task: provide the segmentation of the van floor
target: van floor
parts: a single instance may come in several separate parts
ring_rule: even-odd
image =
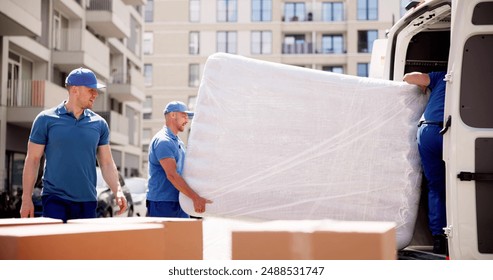
[[[431,246],[410,246],[398,251],[398,260],[446,260],[446,256],[441,254],[436,254],[432,252],[433,247]]]

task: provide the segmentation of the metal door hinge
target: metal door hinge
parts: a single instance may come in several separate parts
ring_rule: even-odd
[[[450,238],[452,237],[453,227],[452,225],[448,225],[448,226],[443,228],[444,232],[444,234],[448,237],[446,238]]]

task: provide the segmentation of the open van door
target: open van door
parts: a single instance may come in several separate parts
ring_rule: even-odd
[[[456,1],[452,1],[451,41],[449,54],[445,111],[444,142],[444,158],[447,170],[447,226],[446,231],[449,241],[449,255],[451,259],[493,259],[493,90],[491,84],[493,80],[493,1],[479,0]]]

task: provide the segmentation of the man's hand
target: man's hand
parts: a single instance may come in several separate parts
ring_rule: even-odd
[[[206,204],[214,203],[212,201],[199,196],[195,199],[193,199],[194,209],[196,213],[204,213],[206,210]]]
[[[120,209],[117,214],[117,215],[121,215],[127,208],[128,206],[126,198],[122,190],[118,190],[116,194],[115,195],[116,204],[118,205]]]
[[[23,218],[29,218],[29,217],[33,218],[34,216],[34,206],[31,198],[27,199],[28,198],[23,198],[22,200],[22,204],[20,210],[20,217]]]

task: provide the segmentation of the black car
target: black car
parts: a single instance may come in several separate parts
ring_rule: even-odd
[[[128,216],[129,217],[133,216],[134,208],[131,194],[129,190],[125,185],[125,182],[120,173],[119,175],[120,183],[122,187],[123,192],[127,200],[128,207],[126,211],[120,215],[117,215],[119,208],[115,201],[114,196],[112,192],[106,183],[103,179],[101,171],[99,167],[97,167],[97,209],[96,213],[97,217],[124,217]],[[34,187],[32,198],[35,210],[34,211],[35,217],[42,217],[42,205],[41,196],[42,184],[38,184]]]
[[[98,166],[97,171],[97,181],[96,186],[98,202],[97,207],[97,217],[132,217],[134,212],[134,208],[131,194],[129,190],[125,185],[125,182],[120,173],[119,175],[120,184],[127,201],[127,210],[123,213],[121,215],[117,215],[119,208],[117,204],[113,193],[109,187],[103,179],[101,170]]]

